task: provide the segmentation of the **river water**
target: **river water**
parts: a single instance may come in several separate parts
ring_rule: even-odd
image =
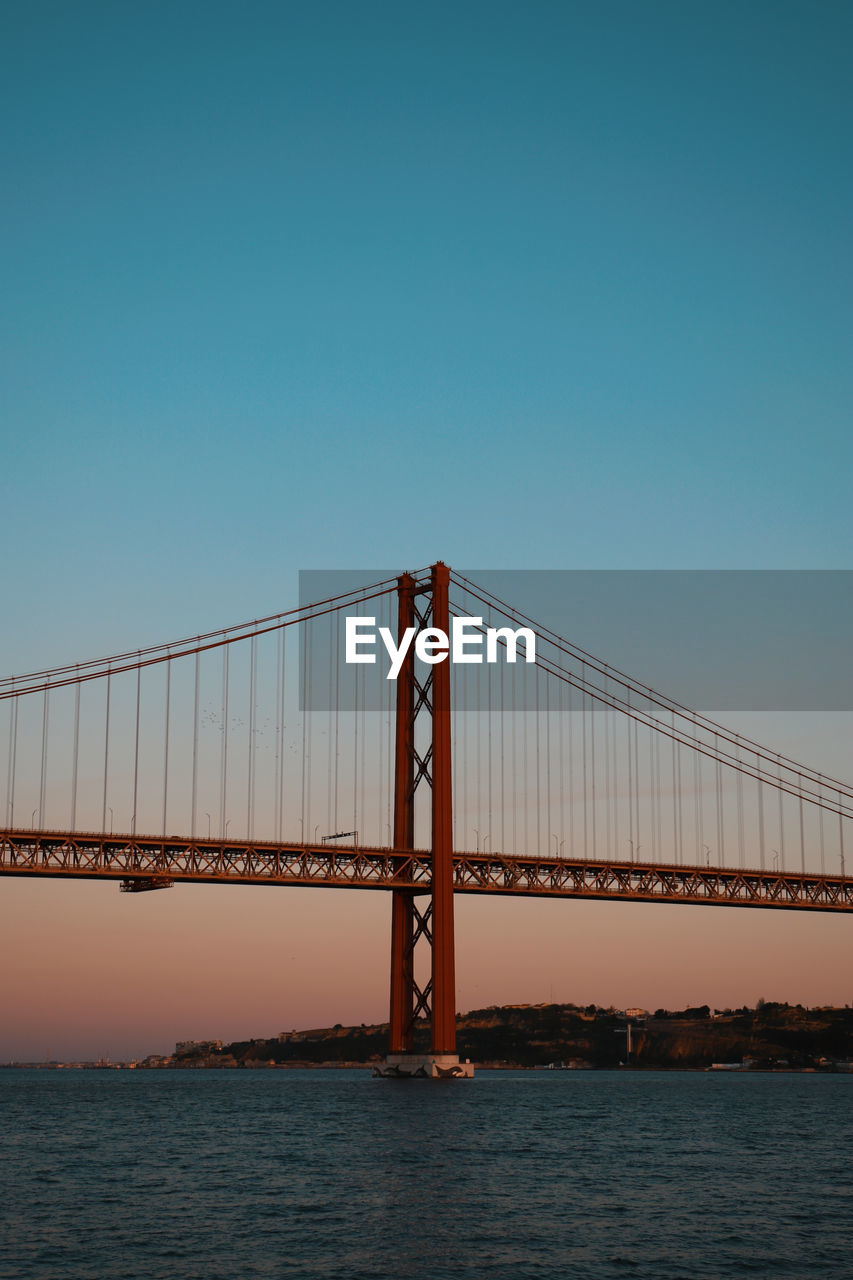
[[[341,1277],[347,1280],[558,1278],[768,1277],[774,1280],[851,1276],[853,1076],[621,1072],[482,1072],[469,1082],[375,1081],[365,1071],[109,1071],[0,1069],[0,1274],[8,1280],[85,1280],[286,1277]]]

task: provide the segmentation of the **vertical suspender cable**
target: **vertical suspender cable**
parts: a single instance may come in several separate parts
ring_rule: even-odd
[[[280,746],[277,783],[278,811],[278,817],[276,837],[280,844],[282,839],[285,802],[285,783],[284,760],[286,748],[286,645],[287,633],[285,628],[281,628],[280,632],[281,644],[281,680],[280,717]]]
[[[6,781],[5,802],[5,825],[8,830],[12,827],[12,821],[10,817],[10,782],[12,751],[12,730],[14,710],[14,705],[17,701],[16,697],[12,696],[8,701],[9,724]]]
[[[361,745],[360,750],[361,769],[360,780],[360,801],[359,808],[360,822],[354,825],[361,828],[359,839],[364,843],[366,834],[367,822],[366,795],[366,777],[367,773],[366,762],[367,758],[366,739],[367,720],[366,707],[367,694],[365,665],[359,665],[358,677],[361,683],[361,715],[359,728]]]
[[[462,815],[463,831],[462,839],[464,848],[469,848],[468,839],[468,828],[470,816],[469,800],[470,796],[468,784],[468,767],[470,728],[470,717],[467,698],[467,668],[463,668],[458,686],[460,690],[462,721],[462,737],[463,741],[462,768],[461,804],[455,805]]]
[[[6,827],[11,829],[14,825],[14,808],[13,781],[14,765],[16,754],[17,724],[17,718],[18,696],[12,696],[9,701],[9,747],[7,759],[6,806]]]
[[[331,691],[333,687],[333,652],[335,647],[332,638],[334,628],[336,636],[339,630],[340,612],[331,612],[328,617],[328,632],[329,644],[328,667],[328,687],[330,698],[327,726],[327,774],[326,797],[326,830],[328,834],[337,829],[332,824],[332,771],[333,749],[333,710],[331,702]],[[380,777],[382,769],[382,751],[380,742]]]
[[[301,841],[304,845],[308,841],[305,828],[306,822],[306,770],[307,762],[306,758],[307,702],[307,644],[306,633],[307,623],[303,619],[300,623],[301,665],[301,731],[302,741],[301,764]]]
[[[382,829],[386,835],[389,848],[393,845],[391,806],[393,787],[392,780],[394,753],[393,717],[394,713],[391,684],[387,679],[381,681],[383,692],[383,703],[382,712],[387,749],[385,759],[385,768],[382,774],[383,800],[384,809],[382,817]],[[390,592],[385,598],[383,607],[386,625],[393,635],[392,597]]]
[[[352,807],[353,815],[352,824],[353,830],[358,830],[358,784],[359,762],[359,686],[357,672],[354,681],[354,690],[355,694],[354,703],[353,730],[353,776]]]
[[[540,669],[537,663],[535,668],[534,679],[534,694],[536,707],[535,716],[535,726],[536,744],[535,759],[536,781],[536,804],[537,818],[536,822],[537,856],[542,857],[541,838],[541,818],[542,814],[541,789],[540,741],[541,737],[540,706]]]
[[[194,695],[193,728],[192,779],[191,810],[191,839],[195,839],[196,831],[197,785],[198,759],[199,700],[200,652],[196,649],[194,667]]]
[[[545,675],[545,716],[546,738],[546,803],[548,851],[550,854],[550,847],[551,829],[554,824],[551,809],[551,725],[550,702],[550,677]],[[559,852],[559,840],[556,847]]]
[[[257,672],[257,634],[252,634],[250,642],[250,671],[247,778],[247,835],[250,842],[254,840],[255,780],[255,712]]]
[[[784,872],[785,866],[784,814],[783,805],[783,793],[781,785],[782,779],[782,774],[781,757],[777,755],[777,775],[779,779],[778,797],[779,817],[780,843],[780,867]]]
[[[339,758],[340,754],[339,739],[340,695],[340,619],[338,619],[336,630],[335,689],[334,757],[335,761],[334,778],[334,785],[333,820],[330,830],[337,831],[340,825],[339,820]]]
[[[587,700],[585,663],[582,663],[582,772],[583,794],[583,858],[588,859],[588,801],[587,778]]]
[[[11,758],[11,769],[8,793],[9,799],[9,825],[14,827],[14,813],[16,782],[16,765],[18,728],[19,696],[14,696],[13,701],[13,725],[10,725],[10,735],[12,739]]]
[[[81,684],[78,680],[75,686],[74,740],[73,750],[72,773],[71,820],[71,831],[76,830],[76,821],[78,778],[79,737],[80,717]]]
[[[166,663],[166,689],[165,712],[164,761],[163,790],[163,835],[165,838],[167,831],[168,778],[170,722],[170,698],[172,661],[170,657]]]
[[[596,756],[595,745],[596,739],[595,730],[597,706],[594,700],[590,698],[590,740],[591,762],[591,845],[593,857],[597,857],[596,788]]]
[[[661,769],[661,763],[662,745],[660,735],[655,733],[655,766],[657,821],[656,825],[657,839],[656,849],[658,858],[663,859],[663,815]]]
[[[517,762],[516,743],[517,718],[516,713],[516,685],[519,678],[517,674],[517,667],[513,667],[510,678],[511,682],[510,700],[512,711],[512,851],[515,855],[519,849],[519,805],[519,762]]]
[[[329,636],[329,683],[327,687],[329,694],[329,713],[325,738],[325,832],[329,833],[338,829],[332,826],[332,757],[333,741],[332,728],[333,710],[332,705],[334,644],[332,639],[333,631],[336,636],[341,624],[341,614],[334,612],[329,614],[328,620]],[[382,756],[380,756],[379,767],[382,770]]]
[[[141,698],[141,663],[137,667],[137,688],[134,756],[134,780],[131,834],[135,835],[136,831],[138,792],[139,737]]]
[[[476,777],[475,792],[477,803],[478,827],[481,837],[485,837],[486,829],[483,817],[482,803],[484,794],[482,771],[482,711],[480,701],[479,682],[472,672],[472,679],[475,690],[472,709],[473,722],[476,732]]]
[[[694,747],[693,754],[694,802],[694,830],[696,845],[695,865],[701,864],[703,860],[703,840],[701,802],[700,798],[701,792],[701,768],[699,751]],[[693,731],[694,741],[698,741],[695,719],[694,720]]]
[[[452,668],[451,681],[451,729],[453,746],[452,761],[454,793],[453,812],[453,847],[468,849],[467,831],[469,814],[467,806],[469,793],[467,783],[468,733],[467,694],[465,671]]]
[[[220,769],[220,839],[224,840],[226,833],[226,821],[228,770],[229,704],[230,682],[229,676],[230,652],[230,645],[226,644],[223,648],[222,705],[222,739]]]
[[[678,834],[678,808],[679,796],[676,772],[677,745],[674,737],[675,731],[675,714],[674,709],[671,713],[671,719],[673,735],[670,739],[671,762],[672,768],[673,833],[672,862],[676,863],[679,859],[678,853],[679,849]]]
[[[560,844],[557,848],[562,849],[562,843],[566,837],[565,810],[565,803],[566,781],[564,771],[564,756],[565,714],[563,705],[564,699],[564,685],[561,681],[558,687],[558,710],[557,708],[559,737],[558,748],[558,776],[560,816]],[[569,856],[573,857],[575,853],[570,849]]]
[[[606,704],[602,706],[605,711],[605,857],[608,861],[612,858],[610,813],[613,791],[610,773],[610,705]],[[605,665],[605,691],[609,694],[607,672],[607,668]]]
[[[307,742],[306,755],[306,811],[305,816],[307,829],[306,840],[313,840],[313,830],[311,826],[312,806],[312,750],[314,721],[312,712],[313,708],[313,619],[309,619],[305,633],[307,653],[306,662],[307,680],[305,699],[306,738]]]
[[[387,737],[388,743],[386,789],[386,810],[385,821],[389,847],[393,845],[392,816],[392,799],[394,790],[393,775],[395,758],[393,729],[395,709],[393,705],[390,684],[386,679],[384,683],[387,695]],[[389,593],[386,599],[386,624],[393,634],[393,596]]]
[[[489,663],[487,667],[487,756],[488,778],[487,790],[488,828],[491,837],[493,829],[493,760],[492,737],[492,696],[493,664]],[[487,626],[491,625],[491,608],[489,604]]]
[[[378,750],[379,760],[376,775],[377,794],[376,799],[376,843],[380,846],[384,845],[386,835],[390,836],[385,827],[385,796],[386,750],[391,751],[390,733],[386,746],[386,712],[387,680],[383,679],[380,673],[376,691],[377,702],[376,707],[377,715],[375,722],[378,739]],[[378,607],[380,611],[382,623],[387,626],[387,595],[380,599]]]
[[[377,723],[378,727],[378,769],[376,774],[377,784],[377,831],[375,843],[382,847],[386,833],[383,823],[384,813],[385,746],[385,705],[386,695],[385,686],[388,682],[380,676],[377,689],[378,707]],[[387,602],[387,598],[383,597],[379,604],[383,625],[386,625],[385,617]],[[329,738],[331,751],[331,721]],[[331,786],[328,793],[331,795]]]
[[[528,718],[526,714],[528,706],[528,677],[526,661],[522,668],[521,681],[521,699],[523,734],[522,738],[524,754],[523,777],[522,808],[524,820],[524,849],[527,854],[530,850],[529,822],[530,816],[528,799],[530,792],[529,782],[530,762],[530,751]]]
[[[764,872],[765,866],[765,843],[764,820],[764,808],[761,776],[757,779],[758,797],[759,848],[760,864],[760,870]],[[756,772],[760,771],[760,761],[758,753],[756,751]]]
[[[276,658],[275,729],[275,748],[273,778],[272,782],[273,790],[273,821],[272,838],[280,841],[280,815],[281,797],[279,784],[281,764],[281,755],[283,748],[280,713],[282,686],[281,654],[282,638],[282,628],[276,629]]]
[[[738,818],[738,852],[739,866],[742,870],[745,865],[745,832],[744,809],[743,774],[739,766],[736,771],[737,804]],[[740,746],[739,738],[736,742],[736,756],[739,764],[740,760]]]
[[[634,721],[634,803],[637,807],[637,811],[634,816],[637,820],[637,849],[638,855],[640,848],[640,838],[639,797],[640,793],[639,778],[639,725],[637,721]]]
[[[628,693],[628,707],[629,717],[625,722],[628,733],[628,842],[631,852],[631,861],[634,861],[634,762],[631,750],[631,725],[630,717],[631,692],[629,688]]]
[[[611,712],[612,772],[613,802],[613,857],[619,860],[619,800],[618,789],[619,785],[618,778],[618,717],[614,707]]]
[[[574,784],[574,748],[573,744],[574,732],[573,699],[573,687],[570,683],[567,687],[567,716],[568,738],[568,780],[570,857],[574,859],[576,855],[574,829],[575,821]]]
[[[705,851],[704,832],[704,794],[703,771],[704,756],[697,750],[695,756],[697,808],[699,852],[698,862],[702,863],[702,855]]]
[[[41,764],[39,800],[39,824],[43,829],[47,826],[45,808],[49,722],[49,700],[50,686],[48,682],[44,687],[43,709]]]
[[[658,744],[658,735],[650,724],[649,729],[649,748],[650,792],[649,796],[650,808],[651,830],[651,855],[653,859],[659,857],[659,782],[657,752]]]
[[[454,848],[459,848],[458,825],[459,814],[461,806],[460,799],[462,794],[460,780],[460,767],[461,753],[459,749],[459,704],[461,696],[461,680],[459,674],[454,667],[452,671],[451,684],[451,731],[453,747],[452,761],[453,779],[453,794],[454,798],[452,818],[453,822],[453,842]]]
[[[718,738],[715,732],[714,739],[716,787],[716,832],[717,852],[720,865],[725,865],[724,829],[723,822],[723,805],[721,764],[718,753]]]
[[[505,854],[506,848],[506,794],[505,771],[505,717],[506,713],[505,698],[505,686],[504,673],[505,663],[501,661],[500,668],[500,784],[501,808],[501,849]]]
[[[680,740],[676,745],[677,775],[677,802],[678,824],[678,863],[682,866],[684,854],[684,825],[682,779],[681,754],[681,745]]]
[[[102,818],[102,834],[106,831],[107,794],[108,782],[109,741],[110,719],[111,677],[111,671],[108,665],[107,676],[106,693],[105,730],[104,763],[103,799]]]

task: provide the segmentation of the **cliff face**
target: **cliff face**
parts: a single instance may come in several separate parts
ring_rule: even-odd
[[[727,1012],[713,1018],[687,1019],[674,1015],[651,1019],[635,1033],[635,1059],[639,1065],[706,1067],[715,1062],[733,1063],[748,1059],[756,1065],[772,1066],[813,1067],[839,1060],[849,1060],[853,1054],[853,1009],[810,1010],[797,1006],[766,1004],[754,1010],[749,1009]]]
[[[805,1009],[800,1006],[764,1004],[711,1016],[706,1007],[673,1013],[663,1010],[642,1018],[592,1006],[546,1004],[493,1007],[462,1014],[457,1019],[458,1054],[477,1063],[530,1067],[554,1064],[612,1068],[627,1060],[627,1023],[631,1021],[631,1065],[649,1068],[705,1068],[716,1062],[739,1063],[746,1059],[756,1066],[804,1068],[830,1066],[833,1062],[853,1059],[853,1009]],[[387,1050],[388,1024],[326,1028],[291,1033],[288,1037],[223,1045],[221,1064],[248,1067],[326,1063],[362,1063],[383,1058]],[[425,1028],[417,1035],[417,1051],[429,1050]],[[202,1065],[188,1054],[173,1065]],[[203,1065],[217,1065],[210,1057]]]

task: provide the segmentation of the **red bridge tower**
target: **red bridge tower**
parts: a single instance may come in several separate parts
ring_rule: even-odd
[[[432,873],[430,889],[400,887],[393,890],[391,952],[390,1051],[385,1064],[375,1070],[381,1076],[464,1077],[474,1075],[471,1063],[459,1063],[456,1046],[452,810],[451,727],[451,678],[449,657],[433,665],[422,683],[415,672],[414,645],[410,645],[397,679],[394,838],[396,850],[414,849],[415,794],[423,782],[431,788],[431,829]],[[398,643],[407,627],[438,628],[449,636],[449,568],[440,561],[431,568],[429,580],[418,582],[407,573],[398,582]],[[415,950],[422,941],[431,951],[431,972],[422,987],[415,977]],[[415,1024],[420,1018],[431,1022],[431,1052],[415,1054]],[[429,733],[417,732],[429,722]]]

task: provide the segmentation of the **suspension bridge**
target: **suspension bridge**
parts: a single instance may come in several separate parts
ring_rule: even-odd
[[[456,1055],[453,900],[456,893],[539,896],[834,912],[853,912],[853,881],[844,871],[853,789],[723,726],[615,669],[440,562],[240,626],[0,681],[5,713],[5,827],[0,833],[0,875],[113,879],[125,893],[167,889],[178,882],[322,886],[391,892],[390,1074],[469,1074]],[[411,646],[393,682],[377,664],[347,664],[343,639],[346,617],[369,618],[401,639],[411,627],[450,631],[453,619],[467,619],[474,633],[495,633],[509,658],[509,635],[533,632],[536,650],[488,665],[419,660]],[[430,1024],[432,1053],[414,1055],[415,1025]]]

